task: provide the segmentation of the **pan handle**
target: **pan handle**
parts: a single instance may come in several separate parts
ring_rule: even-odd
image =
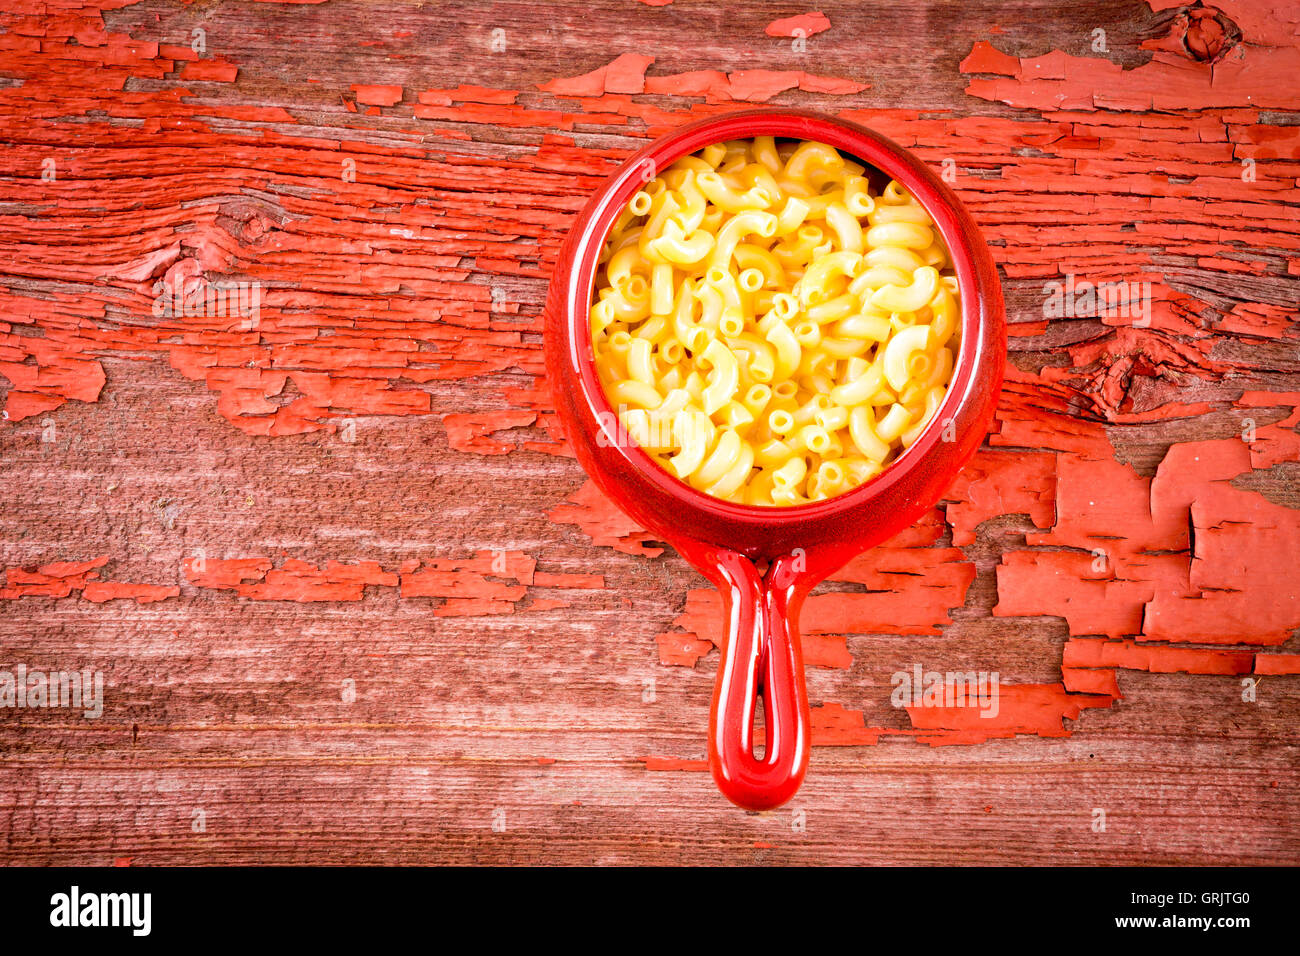
[[[815,581],[806,569],[803,553],[775,558],[764,577],[749,558],[735,552],[721,551],[714,555],[715,579],[723,598],[729,632],[721,656],[710,717],[709,766],[719,790],[735,804],[748,810],[768,810],[787,802],[799,788],[807,768],[810,748],[808,704],[798,626],[799,608]],[[760,696],[764,706],[765,745],[762,759],[754,756],[754,721]]]

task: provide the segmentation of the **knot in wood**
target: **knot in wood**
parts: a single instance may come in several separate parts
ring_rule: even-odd
[[[1197,7],[1187,11],[1180,21],[1183,26],[1183,45],[1190,57],[1201,62],[1216,63],[1241,40],[1241,32],[1237,24],[1221,11],[1208,7]]]

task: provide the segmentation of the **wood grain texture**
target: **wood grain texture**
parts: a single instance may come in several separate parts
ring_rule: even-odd
[[[102,718],[63,708],[0,708],[0,861],[8,863],[1299,863],[1300,483],[1300,15],[1290,3],[903,3],[802,8],[786,4],[484,3],[470,8],[389,0],[327,0],[317,3],[0,0],[0,669],[102,670],[106,686]],[[804,610],[815,745],[807,783],[789,808],[747,815],[719,798],[702,763],[719,624],[712,596],[696,573],[601,498],[565,451],[542,381],[540,315],[550,264],[570,219],[602,176],[649,137],[696,117],[760,101],[838,111],[898,139],[946,174],[985,230],[1002,270],[1012,328],[1010,371],[994,435],[932,515],[823,584]],[[892,706],[893,674],[924,670],[999,672],[1002,694],[995,719],[961,708]],[[1149,282],[1149,324],[1088,309],[1050,314],[1048,282]],[[205,294],[221,283],[258,284],[257,315],[232,317]]]

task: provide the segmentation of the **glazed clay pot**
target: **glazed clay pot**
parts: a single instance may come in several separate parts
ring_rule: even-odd
[[[996,268],[982,235],[953,192],[918,158],[878,133],[832,116],[797,109],[746,110],[711,118],[671,132],[631,157],[599,188],[572,225],[551,280],[546,308],[545,351],[555,405],[579,461],[600,488],[637,522],[676,549],[721,591],[729,633],[720,656],[709,729],[709,765],[718,787],[733,803],[750,810],[772,809],[790,799],[802,782],[809,758],[809,716],[797,622],[801,604],[812,588],[855,556],[910,525],[938,499],[983,441],[999,394],[1006,354],[1005,310]],[[960,289],[961,343],[946,397],[934,418],[914,444],[877,476],[849,492],[827,500],[784,508],[739,505],[713,498],[676,479],[625,437],[600,385],[592,355],[588,312],[603,242],[619,212],[649,178],[679,158],[714,143],[758,136],[819,141],[864,162],[875,191],[894,178],[928,210],[951,255]],[[764,706],[764,755],[754,756],[754,717],[760,696]]]

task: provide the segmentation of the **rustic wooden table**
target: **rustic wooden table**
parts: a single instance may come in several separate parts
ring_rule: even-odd
[[[1235,0],[1189,9],[1165,1],[822,4],[820,17],[795,4],[502,2],[452,6],[396,0],[168,3],[157,0],[0,1],[0,473],[0,860],[13,863],[567,862],[1298,863],[1300,456],[1300,6]],[[703,580],[604,501],[566,452],[545,395],[539,329],[548,272],[568,222],[601,177],[648,138],[693,118],[755,103],[812,106],[858,120],[910,146],[949,179],[984,227],[1002,270],[1012,328],[1008,383],[988,445],[929,517],[822,586],[803,613],[816,741],[807,783],[790,807],[747,815],[719,798],[702,763],[719,612]],[[999,711],[892,704],[900,677],[915,672],[997,672]],[[43,674],[101,672],[103,708],[37,707]],[[1090,300],[1119,281],[1138,295],[1127,315]]]

